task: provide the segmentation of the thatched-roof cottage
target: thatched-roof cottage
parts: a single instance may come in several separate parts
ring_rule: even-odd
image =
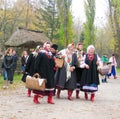
[[[46,37],[44,33],[39,31],[30,30],[21,28],[18,28],[11,36],[8,40],[9,41],[5,42],[5,46],[11,47],[15,47],[28,48],[33,48],[37,46],[38,45],[42,45],[44,42],[49,41],[48,37]]]

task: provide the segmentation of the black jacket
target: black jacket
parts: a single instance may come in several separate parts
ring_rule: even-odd
[[[6,69],[13,69],[14,61],[14,59],[12,55],[5,55],[3,61],[3,67]]]

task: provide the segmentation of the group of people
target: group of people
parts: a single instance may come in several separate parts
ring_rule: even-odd
[[[9,84],[13,84],[14,79],[14,75],[17,67],[17,63],[19,59],[19,56],[17,54],[15,49],[11,48],[7,48],[3,56],[2,64],[1,68],[2,66],[3,74],[3,80],[4,78],[3,88],[6,89],[9,87]],[[22,74],[25,70],[26,65],[27,61],[28,55],[27,51],[23,51],[21,56],[20,59],[21,65],[20,69],[22,72]]]
[[[33,101],[37,104],[41,102],[39,102],[39,97],[41,97],[48,96],[47,101],[48,103],[53,104],[54,104],[53,98],[52,97],[56,94],[56,98],[60,98],[61,91],[67,90],[68,92],[68,100],[73,100],[72,95],[72,94],[75,89],[76,93],[76,98],[79,99],[79,95],[80,91],[84,91],[85,99],[87,100],[89,99],[88,95],[91,94],[90,99],[93,103],[95,95],[95,92],[98,91],[99,79],[99,74],[97,68],[100,63],[101,59],[95,52],[95,47],[92,45],[88,46],[87,51],[88,52],[83,52],[83,45],[82,43],[78,43],[76,47],[74,43],[69,44],[66,48],[58,52],[57,48],[59,47],[55,44],[51,45],[49,42],[45,42],[43,46],[37,46],[35,50],[29,55],[25,69],[25,73],[31,75],[29,76],[33,76],[36,72],[37,73],[39,74],[41,78],[45,78],[47,80],[46,84],[46,88],[45,91],[35,90],[33,88],[32,92],[34,93]],[[56,58],[58,58],[58,57],[63,59],[64,61],[62,67],[59,67],[57,63],[56,62]],[[28,97],[31,96],[31,88],[30,90],[29,88],[27,93]]]
[[[33,99],[34,103],[38,104],[39,103],[40,103],[38,99],[39,97],[48,96],[48,98],[47,102],[50,104],[54,104],[52,97],[54,94],[55,85],[54,82],[54,76],[56,68],[54,67],[56,67],[55,60],[55,53],[56,55],[54,48],[55,50],[56,45],[51,46],[50,42],[45,42],[43,46],[37,46],[35,50],[29,55],[26,65],[25,70],[25,74],[27,74],[31,76],[32,76],[36,73],[38,73],[39,74],[41,78],[43,78],[47,80],[46,83],[46,89],[45,91],[33,90],[32,91],[34,93],[34,97]],[[32,89],[28,89],[27,95],[30,96],[31,96],[31,90]]]
[[[30,89],[27,90],[27,94],[29,98],[33,92],[34,93],[33,102],[37,104],[39,104],[39,98],[41,98],[45,96],[47,96],[47,102],[50,104],[54,104],[53,97],[54,96],[59,99],[60,97],[61,91],[67,90],[68,94],[67,95],[68,100],[72,101],[73,99],[72,95],[74,90],[76,93],[76,98],[79,99],[80,97],[79,95],[81,90],[84,94],[85,100],[89,100],[89,93],[90,95],[90,101],[94,102],[95,96],[95,92],[98,91],[98,85],[100,84],[99,77],[98,66],[101,65],[101,59],[102,59],[102,63],[103,65],[107,62],[111,62],[111,71],[113,72],[109,72],[106,76],[105,74],[105,78],[111,76],[112,73],[114,77],[116,80],[116,71],[115,69],[116,65],[116,61],[114,57],[114,63],[110,57],[110,61],[107,60],[103,61],[103,58],[101,58],[95,53],[95,48],[93,45],[89,45],[86,52],[83,51],[83,43],[78,43],[75,47],[74,43],[69,44],[66,48],[58,52],[58,45],[54,44],[50,45],[52,44],[50,42],[46,42],[42,45],[44,46],[38,45],[34,51],[33,50],[29,56],[25,50],[22,55],[21,60],[22,67],[21,67],[23,75],[25,74],[28,75],[32,76],[37,73],[41,76],[39,77],[42,78],[46,79],[46,87],[45,91]],[[3,60],[3,64],[2,68],[4,69],[4,87],[5,89],[7,85],[8,87],[8,82],[13,82],[13,78],[14,72],[16,68],[15,61],[17,62],[18,58],[17,56],[13,55],[15,51],[14,51],[10,48],[8,48],[5,53],[4,59]],[[56,63],[57,58],[59,58],[63,60],[64,61],[62,67],[58,67],[60,66]]]
[[[85,96],[85,99],[88,100],[88,94],[91,94],[90,100],[93,102],[94,101],[95,93],[98,89],[99,81],[99,77],[97,67],[99,65],[100,59],[96,53],[95,55],[95,47],[92,45],[88,46],[87,51],[88,52],[84,52],[83,50],[83,46],[80,42],[79,45],[78,43],[76,48],[74,44],[69,44],[67,48],[59,53],[63,54],[65,60],[64,64],[62,68],[58,68],[58,69],[56,72],[55,77],[57,92],[56,97],[59,98],[60,98],[60,94],[61,90],[67,89],[68,91],[68,98],[69,100],[73,100],[72,95],[73,91],[76,90],[76,98],[80,98],[79,95],[80,91],[83,91]]]

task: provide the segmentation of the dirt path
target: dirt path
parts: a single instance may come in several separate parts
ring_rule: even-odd
[[[101,83],[100,87],[99,85],[99,90],[96,94],[95,101],[92,103],[90,100],[86,101],[84,98],[83,92],[81,92],[80,97],[82,98],[78,99],[75,99],[75,93],[73,93],[74,101],[71,101],[67,100],[67,92],[65,91],[61,93],[61,99],[56,99],[54,96],[54,99],[55,105],[53,105],[47,104],[46,100],[47,100],[45,96],[43,99],[40,99],[41,104],[34,104],[33,101],[33,93],[31,97],[27,97],[26,94],[27,89],[23,86],[15,90],[8,90],[10,89],[0,91],[0,119],[89,119],[120,119],[120,75],[116,80],[111,78],[111,79],[108,80],[108,83]]]

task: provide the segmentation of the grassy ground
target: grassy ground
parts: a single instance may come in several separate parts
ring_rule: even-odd
[[[117,68],[117,73],[120,73],[120,68]]]
[[[14,76],[14,78],[13,85],[11,85],[9,86],[13,88],[14,86],[14,88],[18,86],[23,85],[23,84],[22,80],[21,82],[22,74],[17,74],[17,72]],[[3,85],[3,75],[1,75],[0,78],[0,89],[2,89]]]

